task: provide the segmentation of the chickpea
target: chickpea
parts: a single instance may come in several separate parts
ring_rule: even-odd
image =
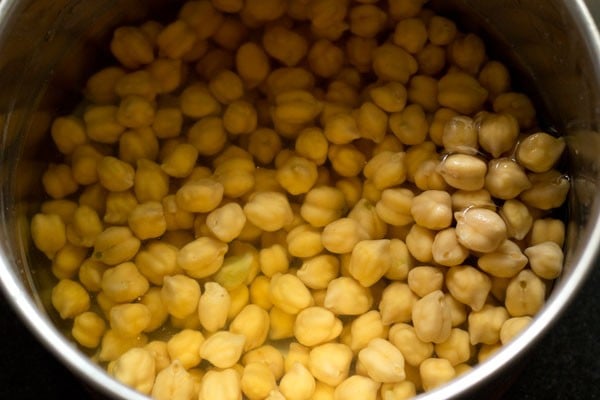
[[[469,33],[465,35],[457,38],[449,44],[449,55],[452,62],[462,69],[470,73],[477,73],[485,60],[486,56],[485,51],[485,46],[482,39],[473,33]]]
[[[428,294],[415,302],[412,312],[412,319],[416,334],[419,339],[425,342],[441,343],[447,340],[451,332],[451,317],[450,310],[443,294],[439,289]]]
[[[464,304],[470,306],[473,311],[478,311],[482,309],[486,301],[491,288],[491,281],[489,277],[474,267],[464,265],[451,267],[448,271],[445,278],[445,282],[451,295],[457,300]]]
[[[166,400],[170,398],[190,398],[193,396],[194,388],[194,383],[190,374],[181,364],[178,360],[175,360],[166,367],[157,373],[151,394],[152,398],[159,400]]]
[[[223,124],[226,130],[233,135],[248,134],[255,130],[257,125],[257,112],[252,104],[244,100],[235,100],[228,105],[223,115]]]
[[[418,18],[407,18],[399,21],[396,25],[393,37],[392,38],[393,43],[403,48],[407,51],[412,54],[418,53],[423,48],[427,41],[428,34],[424,21]]]
[[[400,350],[404,357],[406,362],[405,369],[405,373],[409,374],[406,368],[408,365],[417,366],[426,359],[432,356],[434,349],[434,345],[430,342],[426,342],[419,339],[413,326],[406,323],[396,323],[389,329],[389,341],[393,344]]]
[[[478,148],[478,134],[475,122],[472,118],[466,116],[458,115],[449,118],[447,122],[444,124],[442,136],[442,143],[445,150],[449,153],[459,153],[474,154]]]
[[[330,311],[321,307],[309,307],[299,312],[294,323],[294,335],[298,342],[305,346],[312,347],[327,342],[336,338],[342,332],[342,322]]]
[[[484,208],[474,207],[461,212],[455,213],[456,225],[456,232],[459,243],[469,249],[480,252],[491,252],[498,248],[506,238],[507,234],[506,229],[506,225],[502,219],[496,212]]]
[[[413,198],[411,208],[411,213],[417,224],[426,228],[434,230],[440,230],[449,227],[452,221],[451,197],[446,191],[429,190],[421,193]]]
[[[453,328],[449,337],[445,342],[436,344],[435,347],[435,353],[441,358],[448,360],[455,368],[462,363],[466,362],[471,358],[472,352],[472,345],[471,347],[469,332],[458,328]]]
[[[412,307],[417,300],[417,296],[412,292],[407,284],[399,282],[392,282],[384,289],[378,306],[381,314],[381,320],[384,325],[390,325],[394,323],[410,322],[411,318]]]
[[[141,65],[148,64],[152,62],[154,58],[152,47],[148,39],[140,29],[126,26],[118,28],[114,31],[110,46],[111,52],[123,66],[132,69],[138,68]]]
[[[507,319],[502,325],[500,332],[500,340],[503,345],[507,344],[509,342],[525,329],[531,322],[532,318],[528,316],[522,317],[515,317]]]
[[[544,305],[545,299],[546,288],[544,283],[535,273],[528,269],[524,269],[517,275],[510,280],[506,289],[505,305],[511,317],[531,316],[535,315],[541,308]]]
[[[378,46],[377,40],[374,38],[355,36],[350,36],[346,41],[346,56],[348,62],[360,71],[369,71],[371,67],[373,52]]]
[[[387,81],[396,81],[402,84],[406,84],[412,75],[417,72],[418,66],[414,57],[402,48],[391,43],[386,43],[374,49],[372,55],[373,59],[372,66],[373,71],[380,80]]]
[[[371,292],[352,278],[343,276],[330,281],[328,286],[324,302],[324,307],[339,315],[359,315],[369,310],[372,304],[373,300]]]
[[[301,59],[305,56],[308,50],[308,45],[305,38],[297,33],[287,29],[281,25],[276,25],[265,30],[262,39],[263,47],[268,54],[288,67],[292,67],[298,64]]]
[[[481,86],[477,80],[469,74],[462,72],[449,72],[441,78],[438,83],[438,101],[440,105],[450,108],[462,114],[470,115],[481,110],[483,104],[488,96],[487,90]],[[494,111],[500,112],[498,109]]]
[[[529,260],[531,270],[538,276],[544,279],[552,280],[557,278],[562,271],[564,254],[560,246],[554,242],[550,241],[546,241],[529,247],[523,251]]]
[[[116,102],[117,98],[115,87],[117,81],[126,74],[125,70],[116,66],[110,66],[100,70],[89,77],[86,83],[84,91],[86,98],[95,103],[104,105],[114,103]]]
[[[429,358],[420,363],[419,369],[423,387],[426,391],[431,390],[451,380],[456,376],[456,372],[450,361],[444,358]]]
[[[490,98],[493,99],[500,94],[508,91],[511,83],[508,69],[500,62],[494,60],[490,60],[484,64],[479,72],[478,79],[483,87],[487,89],[490,94]]]
[[[549,241],[556,243],[559,247],[563,246],[565,238],[565,227],[564,222],[558,219],[548,218],[542,218],[534,221],[531,230],[529,241],[530,246],[532,246]]]
[[[509,278],[514,276],[527,265],[528,260],[519,247],[515,242],[506,239],[496,250],[483,255],[477,260],[477,265],[483,270],[493,276]]]
[[[518,144],[516,155],[517,161],[526,168],[531,171],[539,173],[548,171],[554,166],[562,154],[566,145],[563,138],[556,138],[544,132],[539,132],[528,136]]]
[[[369,160],[364,167],[363,172],[366,178],[372,180],[375,187],[379,190],[384,190],[388,188],[402,184],[406,180],[405,152],[399,152],[395,153],[390,151],[382,151]]]
[[[507,113],[513,116],[518,122],[521,129],[528,129],[533,127],[536,115],[535,110],[531,101],[525,94],[514,92],[506,92],[496,96],[493,102],[493,108],[496,113]]]
[[[400,112],[391,114],[389,118],[389,127],[393,134],[399,139],[402,144],[409,145],[416,145],[422,143],[426,140],[428,129],[428,124],[424,110],[421,105],[415,103],[407,106]]]
[[[440,73],[446,65],[446,53],[443,47],[431,43],[427,43],[422,50],[415,54],[415,58],[418,64],[418,72],[423,75],[434,76]]]
[[[432,292],[437,290],[441,290],[444,282],[444,274],[439,268],[430,266],[418,266],[411,269],[408,273],[407,280],[409,288],[419,297],[423,297]]]
[[[507,152],[515,147],[519,133],[519,128],[518,121],[510,114],[505,113],[497,114],[482,112],[477,115],[475,119],[479,129],[478,132],[479,143],[481,147],[495,158],[497,158],[502,154]]]
[[[534,207],[543,210],[548,210],[560,207],[564,202],[569,191],[570,185],[569,178],[558,171],[553,169],[546,172],[535,174],[529,174],[528,177],[532,187],[521,192],[520,197],[521,201],[530,207]]]
[[[428,34],[429,40],[432,44],[436,45],[441,46],[447,45],[453,42],[456,36],[457,32],[457,28],[455,23],[451,20],[447,18],[440,16],[435,15],[429,20],[428,27]]]
[[[485,162],[476,156],[464,154],[451,154],[443,159],[439,167],[439,172],[446,182],[453,187],[462,190],[475,191],[483,188],[485,183],[485,178],[487,171],[487,166]]]
[[[491,195],[497,198],[507,200],[515,198],[523,191],[530,188],[531,184],[523,169],[513,160],[505,158],[491,160],[488,164],[488,170],[485,179],[485,187]]]
[[[402,84],[392,81],[381,85],[373,87],[369,92],[370,95],[374,103],[383,110],[389,113],[401,112],[406,105],[408,94],[407,90]]]
[[[432,254],[433,243],[435,236],[435,231],[423,227],[417,224],[413,224],[410,228],[406,236],[405,241],[410,254],[417,260],[423,263],[427,263],[433,261],[433,252]]]

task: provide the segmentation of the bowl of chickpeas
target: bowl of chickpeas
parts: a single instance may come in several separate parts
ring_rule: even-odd
[[[594,102],[600,92],[600,36],[583,1],[351,0],[237,0],[49,2],[4,0],[0,4],[0,62],[3,183],[0,282],[16,311],[42,343],[98,394],[117,399],[261,400],[454,398],[475,393],[502,380],[557,320],[593,266],[600,238],[598,186],[598,117]]]

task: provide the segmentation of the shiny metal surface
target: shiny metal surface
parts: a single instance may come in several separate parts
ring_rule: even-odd
[[[77,88],[94,65],[102,64],[106,56],[99,45],[115,25],[128,20],[139,20],[161,8],[161,1],[125,0],[80,1],[72,0],[43,1],[25,0],[1,0],[0,5],[0,105],[0,236],[0,280],[6,296],[31,330],[52,352],[99,393],[113,398],[140,399],[144,397],[111,379],[60,333],[54,322],[58,320],[48,304],[48,285],[43,284],[49,277],[27,251],[29,247],[27,216],[39,203],[39,173],[49,155],[44,153],[47,130],[52,117],[76,104],[78,97]],[[435,6],[445,11],[467,15],[466,23],[485,32],[497,42],[500,54],[510,53],[523,71],[524,85],[537,93],[548,124],[566,137],[569,149],[568,170],[573,185],[568,208],[569,219],[565,270],[540,314],[523,334],[484,363],[442,388],[418,397],[425,400],[473,395],[480,389],[499,379],[517,363],[558,318],[597,260],[597,245],[600,241],[600,186],[600,38],[589,9],[583,0],[453,0],[431,0]],[[600,12],[598,2],[589,1],[593,11]]]

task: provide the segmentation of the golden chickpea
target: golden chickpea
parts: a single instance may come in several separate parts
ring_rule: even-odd
[[[533,127],[536,115],[534,107],[530,99],[524,93],[510,92],[505,92],[496,97],[493,102],[493,108],[496,113],[507,113],[513,116],[518,122],[521,129],[528,129]]]
[[[539,173],[548,171],[554,166],[564,151],[565,146],[565,142],[563,138],[556,138],[544,132],[539,132],[528,136],[518,144],[516,155],[517,161],[528,170]]]
[[[254,88],[263,82],[269,74],[271,68],[268,57],[263,48],[253,42],[247,42],[239,47],[236,53],[236,68],[238,73],[248,88]]]
[[[437,15],[432,17],[429,21],[428,26],[428,34],[429,40],[432,44],[436,45],[441,46],[447,45],[454,41],[457,33],[457,28],[455,23],[451,20],[447,18]]]
[[[401,111],[400,112],[391,114],[389,118],[389,128],[402,144],[409,145],[416,145],[422,143],[426,140],[429,128],[425,113],[422,107],[418,104],[410,104]]]
[[[111,52],[123,66],[132,69],[138,68],[142,65],[148,64],[152,62],[154,57],[152,46],[145,34],[138,28],[125,26],[115,29],[110,45]]]
[[[531,184],[524,170],[514,161],[508,158],[492,159],[488,164],[488,171],[485,177],[485,188],[493,196],[497,198],[507,200],[515,198],[523,191],[530,188]]]
[[[501,63],[494,60],[490,60],[483,65],[479,73],[478,78],[482,86],[487,89],[490,94],[490,98],[493,99],[500,94],[508,91],[511,84],[510,75],[508,69]]]
[[[396,81],[402,84],[406,84],[412,75],[417,72],[418,66],[414,57],[400,47],[390,43],[386,43],[373,50],[373,58],[372,69],[379,79],[386,81]]]
[[[470,73],[477,73],[485,60],[486,56],[485,51],[485,46],[482,39],[473,33],[469,33],[465,35],[457,38],[449,45],[449,56],[453,64]]]
[[[462,114],[471,115],[480,110],[488,96],[487,90],[481,86],[475,78],[464,72],[449,72],[441,78],[438,83],[438,101],[440,105],[450,108]],[[498,109],[494,111],[500,112]]]
[[[262,39],[263,47],[268,54],[288,67],[296,66],[306,54],[308,50],[308,45],[305,38],[299,34],[280,25],[274,25],[264,31]]]
[[[384,27],[387,20],[387,14],[376,5],[366,4],[351,7],[349,14],[349,19],[350,31],[357,36],[369,38],[375,37]]]
[[[350,36],[346,41],[346,55],[348,62],[362,72],[370,71],[373,57],[373,51],[377,48],[378,44],[376,39],[372,38],[356,36]]]
[[[423,48],[427,41],[428,33],[425,24],[421,18],[408,18],[399,21],[396,25],[392,41],[397,45],[403,48],[407,51],[412,54],[418,53]]]

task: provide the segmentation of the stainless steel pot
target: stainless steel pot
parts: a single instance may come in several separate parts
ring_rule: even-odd
[[[69,110],[78,100],[78,90],[93,67],[103,63],[107,56],[101,45],[115,26],[127,21],[140,20],[150,13],[162,13],[165,5],[153,0],[107,0],[97,1],[59,0],[52,1],[18,0],[1,0],[0,5],[0,170],[0,281],[6,297],[27,326],[52,353],[99,394],[114,398],[135,400],[147,398],[113,380],[63,336],[48,303],[49,277],[45,269],[35,267],[41,262],[29,253],[28,215],[39,203],[39,177],[45,161],[52,155],[45,154],[48,127],[53,116]],[[600,156],[600,37],[589,10],[600,13],[600,4],[591,0],[589,9],[583,0],[432,0],[433,6],[461,16],[469,27],[483,32],[496,43],[499,54],[512,57],[522,73],[522,84],[534,92],[548,124],[566,137],[568,145],[568,172],[572,180],[572,190],[569,198],[566,264],[563,275],[557,282],[544,308],[526,331],[483,364],[438,390],[422,395],[421,400],[473,396],[480,390],[504,379],[504,374],[511,371],[559,317],[576,294],[597,259],[597,245],[600,241]]]

